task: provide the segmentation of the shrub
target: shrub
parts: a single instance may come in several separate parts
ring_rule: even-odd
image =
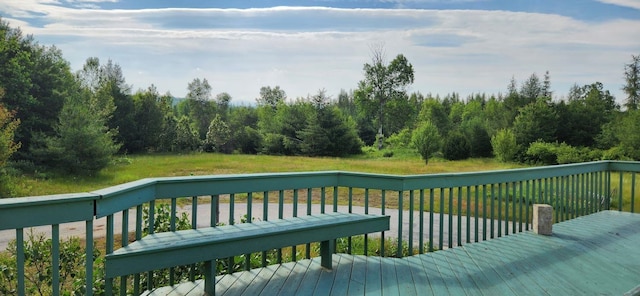
[[[515,157],[519,150],[519,146],[517,145],[515,135],[512,130],[508,129],[502,129],[495,135],[491,139],[491,143],[494,153],[498,159],[503,162],[507,162],[515,160]]]
[[[469,158],[471,154],[471,145],[468,139],[462,134],[458,132],[454,132],[448,136],[443,148],[443,155],[445,159],[450,160],[460,160]]]
[[[410,146],[411,144],[412,133],[410,129],[409,128],[405,128],[400,131],[388,137],[385,141],[387,145],[392,147],[395,148],[406,148]]]
[[[549,165],[558,164],[558,161],[556,153],[556,148],[558,144],[546,143],[541,141],[537,141],[530,144],[526,152],[529,160],[534,163],[539,163]]]

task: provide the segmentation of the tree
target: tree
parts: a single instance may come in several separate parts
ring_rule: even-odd
[[[321,90],[309,99],[315,111],[310,116],[306,127],[297,133],[298,138],[302,141],[300,145],[301,152],[306,155],[313,156],[342,156],[352,154],[360,153],[362,144],[357,135],[354,123],[345,118],[337,107],[329,104],[329,99],[326,95],[325,90]]]
[[[378,148],[381,149],[386,130],[387,122],[385,122],[385,105],[391,100],[406,96],[406,87],[414,82],[414,72],[413,68],[404,55],[398,54],[387,66],[383,46],[376,46],[372,48],[372,59],[371,64],[365,64],[363,68],[365,76],[364,80],[360,81],[358,88],[354,93],[359,109],[363,112],[370,114],[376,114],[378,125]]]
[[[191,119],[193,120],[196,125],[200,140],[201,139],[205,139],[209,125],[215,114],[215,106],[211,101],[211,96],[212,89],[206,78],[201,80],[196,78],[187,85],[188,92],[186,97]]]
[[[635,160],[640,160],[640,149],[637,148],[640,147],[640,133],[637,131],[640,131],[640,110],[632,110],[627,113],[620,124],[619,132],[617,136],[620,141],[620,146],[626,156],[630,157]]]
[[[17,119],[14,119],[13,113],[6,109],[4,106],[0,105],[0,198],[10,197],[12,194],[12,189],[13,183],[10,176],[5,172],[5,167],[10,157],[20,148],[21,144],[14,141],[15,132],[21,122]],[[4,91],[0,88],[0,100],[3,96]]]
[[[162,99],[154,85],[151,85],[146,91],[139,91],[133,96],[134,108],[133,121],[136,128],[135,136],[127,145],[132,153],[143,152],[158,150],[161,145],[161,138],[163,131],[163,125],[165,122],[165,115],[160,104]]]
[[[495,134],[491,139],[491,144],[495,155],[499,161],[506,162],[514,161],[519,149],[514,132],[509,129],[502,129]]]
[[[229,107],[230,102],[232,99],[231,95],[225,92],[216,95],[215,100],[217,107],[218,114],[221,116],[222,120],[226,120],[228,115]]]
[[[204,143],[205,151],[227,152],[224,148],[230,138],[230,131],[228,125],[223,121],[221,116],[218,113],[211,122]]]
[[[457,132],[453,132],[447,136],[443,148],[443,157],[448,160],[460,160],[469,158],[471,154],[471,145],[469,141],[463,133]]]
[[[269,86],[263,86],[260,90],[260,97],[256,98],[257,106],[268,106],[275,109],[278,104],[286,100],[286,92],[278,86],[272,88]]]
[[[174,146],[177,151],[194,151],[200,146],[201,142],[199,139],[198,131],[192,126],[191,121],[187,116],[184,115],[179,118],[177,122],[176,133],[176,137],[174,142]]]
[[[231,133],[230,144],[233,150],[240,150],[240,152],[247,154],[256,154],[260,149],[262,145],[262,136],[257,129],[258,117],[258,113],[256,108],[244,106],[237,107],[230,108],[229,120],[228,122]]]
[[[105,106],[85,88],[72,94],[66,99],[59,118],[59,124],[55,127],[56,136],[45,138],[45,147],[36,148],[35,153],[40,154],[51,168],[75,175],[94,175],[109,164],[112,155],[118,151],[119,147],[114,141],[116,131],[108,129],[106,123],[113,110],[113,106]]]
[[[30,149],[34,136],[39,135],[51,136],[55,133],[54,129],[68,88],[72,86],[75,82],[67,61],[63,58],[60,50],[54,47],[47,47],[39,45],[29,36],[23,36],[19,28],[10,28],[9,23],[0,18],[0,88],[4,89],[5,95],[2,101],[3,106],[13,113],[15,119],[19,119],[20,123],[15,132],[15,141],[22,143],[21,147],[12,157],[18,159],[33,161]]]
[[[626,83],[622,90],[627,94],[627,98],[624,105],[628,110],[635,110],[639,108],[640,104],[640,55],[632,55],[632,59],[631,63],[625,65],[625,81]]]
[[[425,121],[420,124],[413,132],[412,137],[412,144],[418,151],[422,158],[425,162],[427,164],[432,155],[440,149],[441,143],[441,136],[439,135],[437,127],[429,121]]]
[[[513,127],[513,131],[515,135],[517,144],[521,147],[528,147],[530,143],[540,140],[544,142],[554,142],[556,139],[556,135],[558,123],[558,117],[547,98],[540,98],[534,103],[527,105],[520,110],[520,114],[516,117]]]
[[[428,121],[435,125],[440,135],[446,135],[449,131],[451,124],[447,113],[442,103],[434,98],[428,98],[423,101],[422,107],[418,116],[418,122],[423,122]]]
[[[616,103],[614,98],[608,91],[603,89],[602,83],[597,82],[581,87],[573,86],[570,91],[568,104],[565,107],[564,103],[557,104],[555,108],[563,120],[562,124],[558,126],[558,140],[573,146],[591,147],[596,143],[596,137],[602,132],[602,127],[613,119],[619,107]]]

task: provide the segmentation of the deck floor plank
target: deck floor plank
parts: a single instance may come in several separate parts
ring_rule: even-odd
[[[419,294],[417,290],[415,281],[412,274],[408,260],[407,261],[405,257],[401,260],[395,260],[395,267],[397,278],[398,283],[399,295],[404,295],[408,296],[413,295],[422,295],[424,294]]]
[[[306,271],[310,268],[311,260],[302,260],[295,263],[290,275],[286,280],[283,287],[277,295],[295,295],[295,293],[302,282],[306,274]]]
[[[401,295],[399,290],[399,286],[394,258],[384,257],[380,259],[381,265],[381,271],[382,295]]]
[[[335,254],[332,256],[340,256],[339,264],[334,266],[333,269],[335,273],[335,279],[331,291],[330,295],[342,296],[348,294],[349,284],[354,261],[354,256],[343,254]]]
[[[320,257],[315,258],[311,259],[309,264],[308,269],[305,273],[304,277],[299,286],[296,293],[290,295],[312,295],[314,291],[321,274],[323,271],[320,264]]]
[[[634,214],[607,211],[555,224],[551,236],[536,235],[531,232],[519,233],[445,250],[402,258],[386,258],[341,254],[333,255],[333,270],[327,270],[321,267],[319,258],[270,266],[218,277],[216,288],[217,295],[299,295],[520,295],[620,295],[637,287],[640,270],[640,214]],[[170,287],[163,287],[143,295],[178,295],[199,296],[204,294],[203,280],[192,283],[184,283]]]
[[[351,267],[351,275],[350,279],[348,283],[348,288],[347,295],[352,296],[358,295],[360,296],[365,295],[366,269],[366,258],[363,256],[353,256],[353,263]]]
[[[325,296],[330,294],[332,288],[335,281],[335,274],[336,274],[335,270],[327,270],[321,267],[320,268],[321,272],[315,288],[312,295],[319,295]],[[337,266],[340,262],[341,256],[332,256],[332,266]],[[306,295],[311,295],[310,293]]]
[[[429,275],[426,271],[419,256],[411,256],[406,258],[407,263],[407,267],[410,271],[414,281],[416,292],[417,290],[418,295],[431,295],[435,294],[431,287]]]

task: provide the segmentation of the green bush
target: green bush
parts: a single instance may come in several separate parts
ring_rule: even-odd
[[[537,141],[530,144],[526,152],[527,157],[530,162],[535,163],[539,163],[549,165],[557,164],[558,162],[556,151],[557,143],[546,143],[541,141]]]
[[[471,145],[469,141],[462,133],[454,132],[448,136],[443,148],[443,155],[445,159],[450,160],[461,160],[469,158],[471,154]]]
[[[507,162],[514,161],[520,147],[517,145],[515,135],[512,130],[508,129],[502,129],[495,135],[491,139],[491,143],[494,153],[498,160],[503,162]]]
[[[400,131],[392,135],[385,139],[386,145],[395,148],[406,148],[410,146],[411,144],[412,131],[408,128],[405,128]]]
[[[625,151],[622,147],[618,146],[616,146],[602,152],[602,159],[605,160],[632,160],[630,157],[626,156]]]

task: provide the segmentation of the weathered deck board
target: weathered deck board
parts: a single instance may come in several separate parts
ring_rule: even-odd
[[[640,281],[640,214],[634,214],[606,211],[553,225],[555,233],[551,236],[542,236],[527,232],[431,253],[404,258],[386,258],[339,254],[333,256],[334,269],[330,271],[321,268],[319,259],[305,260],[218,277],[217,295],[422,295],[426,294],[441,295],[621,295],[637,287]],[[202,280],[159,289],[147,295],[203,295]]]

